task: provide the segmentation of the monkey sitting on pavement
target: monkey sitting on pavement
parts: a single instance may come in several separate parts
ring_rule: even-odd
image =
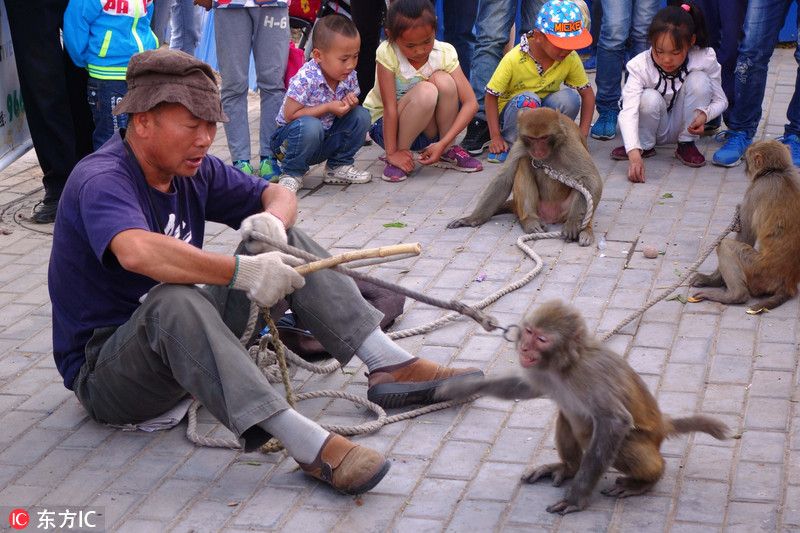
[[[789,148],[775,140],[755,142],[745,152],[746,174],[750,182],[739,210],[741,229],[734,239],[724,238],[717,249],[718,267],[711,275],[695,274],[690,285],[697,287],[709,287],[694,292],[690,301],[710,300],[728,304],[744,303],[752,296],[772,295],[747,309],[747,313],[755,314],[776,308],[797,294],[800,281],[800,171],[793,165]]]
[[[543,163],[577,182],[589,192],[595,209],[599,203],[603,187],[600,175],[587,148],[586,141],[575,122],[554,109],[541,107],[518,113],[518,137],[496,176],[487,187],[474,210],[469,216],[449,222],[448,228],[482,225],[497,213],[514,212],[526,234],[545,232],[544,224],[564,222],[562,233],[569,240],[577,240],[581,246],[589,246],[594,240],[591,218],[586,228],[581,228],[588,206],[583,194],[547,175],[544,169],[532,167],[532,160]],[[513,189],[512,201],[507,200]]]
[[[615,485],[602,491],[606,495],[620,498],[641,494],[650,489],[663,475],[665,464],[658,448],[666,437],[696,431],[705,432],[717,439],[727,439],[728,428],[716,419],[701,415],[675,419],[662,414],[654,398],[638,374],[621,358],[588,333],[584,320],[574,307],[555,300],[541,305],[523,321],[517,347],[521,369],[511,375],[463,380],[441,386],[436,393],[444,398],[464,398],[474,394],[486,394],[505,399],[529,399],[546,396],[557,404],[559,411],[556,428],[555,441],[561,462],[529,468],[521,478],[530,483],[549,475],[554,486],[560,486],[565,479],[574,478],[563,499],[547,507],[548,512],[564,514],[584,509],[600,477],[612,466],[624,475],[618,478]]]

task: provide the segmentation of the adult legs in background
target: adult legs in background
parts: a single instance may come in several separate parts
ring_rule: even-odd
[[[616,135],[616,126],[621,90],[622,75],[626,54],[626,44],[630,36],[631,42],[631,58],[647,48],[647,28],[661,5],[660,0],[601,0],[603,13],[597,49],[597,66],[595,81],[597,87],[596,106],[599,116],[591,131],[592,137],[604,140],[613,139]]]
[[[744,26],[744,38],[741,43],[735,71],[734,86],[734,106],[728,108],[726,123],[730,131],[724,132],[725,144],[717,150],[713,157],[713,163],[722,166],[734,166],[739,164],[744,153],[755,135],[761,115],[769,61],[772,55],[789,8],[793,0],[749,0]],[[786,116],[796,115],[798,106],[797,100],[798,94],[796,89]]]
[[[360,34],[361,44],[356,70],[360,89],[359,102],[363,104],[364,99],[375,83],[375,73],[376,67],[375,62],[376,50],[379,44],[386,4],[383,0],[350,0],[352,19]]]
[[[287,65],[290,35],[288,8],[276,7],[261,7],[256,10],[253,39],[253,51],[257,84],[260,100],[259,152],[262,157],[274,156],[270,146],[270,139],[277,126],[276,119],[285,95],[284,77]]]
[[[461,68],[468,80],[470,79],[470,69],[476,38],[473,29],[475,25],[478,7],[478,0],[443,0],[443,40],[455,47]]]
[[[68,176],[77,162],[92,151],[92,134],[94,127],[90,110],[86,101],[87,73],[85,69],[76,67],[61,43],[60,30],[68,0],[6,0],[5,4],[11,35],[25,113],[38,161],[43,173],[44,197],[41,209],[33,213],[31,221],[45,223],[54,222],[57,204]],[[31,9],[36,9],[35,25],[31,23]]]
[[[171,18],[171,27],[170,48],[181,50],[191,55],[195,55],[196,48],[199,43],[201,35],[201,30],[202,8],[193,4],[193,0],[178,0],[173,4]]]
[[[152,8],[153,12],[151,19],[151,28],[158,40],[159,46],[170,41],[170,21],[173,5],[176,0],[154,0]]]
[[[480,155],[490,144],[490,135],[485,113],[485,88],[503,56],[503,50],[509,39],[510,30],[515,21],[517,4],[517,0],[479,0],[476,27],[477,40],[474,48],[469,79],[479,105],[479,109],[473,121],[469,124],[461,146],[471,155]],[[534,28],[538,12],[543,4],[544,0],[522,0],[521,27],[518,32],[523,33]]]

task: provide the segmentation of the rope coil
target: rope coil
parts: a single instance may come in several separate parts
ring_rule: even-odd
[[[345,436],[371,433],[386,425],[457,405],[470,402],[480,396],[476,395],[464,399],[441,402],[388,417],[384,409],[363,397],[347,392],[333,390],[307,392],[294,394],[286,361],[300,368],[318,374],[330,373],[342,367],[338,361],[322,366],[308,362],[284,346],[278,337],[277,330],[268,312],[264,312],[271,333],[263,336],[248,352],[259,369],[271,383],[283,382],[287,396],[287,401],[294,409],[297,401],[321,398],[345,399],[372,411],[378,416],[375,420],[352,426],[320,424],[323,428]],[[535,240],[564,237],[560,231],[521,235],[516,241],[516,246],[534,262],[534,266],[523,278],[498,290],[477,303],[470,306],[456,300],[448,301],[430,296],[338,264],[328,267],[348,276],[370,282],[432,306],[453,311],[438,319],[422,326],[389,333],[390,339],[398,339],[429,332],[464,315],[473,319],[487,331],[502,329],[504,340],[514,343],[518,337],[518,326],[503,327],[492,317],[481,311],[505,295],[524,286],[540,273],[544,264],[542,260],[526,242]],[[648,309],[671,294],[685,279],[695,271],[728,233],[739,230],[738,205],[736,213],[730,224],[684,274],[679,280],[657,297],[649,301],[600,338],[605,341],[641,315]],[[188,411],[187,439],[198,445],[239,449],[241,444],[234,439],[216,439],[197,435],[197,410],[200,404],[195,400]],[[593,200],[588,190],[576,181],[540,161],[532,160],[532,167],[544,170],[548,176],[580,192],[587,201],[587,210],[581,225],[582,230],[590,223],[594,209]],[[324,260],[304,250],[278,242],[259,232],[254,232],[253,237],[283,251],[310,262]],[[244,345],[253,335],[259,311],[253,303],[247,327],[240,340]],[[279,451],[283,448],[277,440],[273,439],[260,449],[265,452]],[[369,265],[397,258],[369,259]],[[270,344],[275,347],[275,351],[268,349]]]

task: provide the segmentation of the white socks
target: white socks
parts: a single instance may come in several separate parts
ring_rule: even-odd
[[[305,417],[293,409],[289,408],[279,412],[259,424],[262,427],[280,441],[290,456],[300,463],[307,464],[313,462],[316,457],[329,433],[315,422]]]
[[[390,339],[380,328],[376,328],[373,332],[368,335],[361,345],[357,348],[355,353],[358,358],[366,364],[370,372],[386,366],[398,364],[413,359],[413,356],[404,350]]]

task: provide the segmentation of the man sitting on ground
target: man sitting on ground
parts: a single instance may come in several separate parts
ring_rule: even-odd
[[[298,261],[251,238],[256,231],[323,257],[328,253],[293,225],[297,215],[297,197],[285,188],[245,174],[207,153],[215,136],[218,121],[226,121],[212,68],[182,51],[161,49],[134,54],[127,72],[128,92],[115,109],[115,113],[129,113],[128,127],[75,167],[62,196],[56,222],[48,279],[53,312],[54,357],[66,387],[73,391],[94,420],[115,424],[138,423],[166,412],[189,393],[237,436],[246,451],[255,450],[274,435],[306,473],[348,494],[359,494],[374,487],[390,468],[384,455],[329,432],[292,409],[256,367],[237,338],[245,329],[250,299],[267,308],[286,295],[292,309],[333,357],[345,365],[354,354],[368,366],[369,399],[390,407],[430,402],[441,381],[482,373],[477,369],[452,370],[412,356],[391,341],[378,327],[382,315],[362,298],[353,280],[328,269],[301,277],[292,267]],[[230,256],[201,250],[206,219],[239,228],[249,253]]]

